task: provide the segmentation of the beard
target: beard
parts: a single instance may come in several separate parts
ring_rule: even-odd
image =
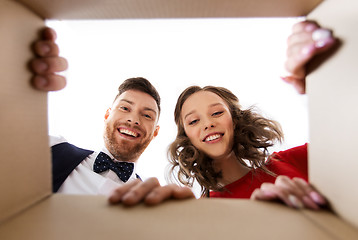
[[[105,145],[114,158],[121,161],[134,162],[137,160],[149,144],[151,140],[150,136],[142,135],[144,141],[135,143],[129,140],[122,139],[118,139],[118,136],[116,136],[118,133],[117,127],[112,128],[106,124],[104,134],[104,141]],[[143,133],[143,131],[140,132]]]

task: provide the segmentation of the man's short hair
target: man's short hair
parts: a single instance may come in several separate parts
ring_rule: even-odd
[[[161,112],[160,103],[161,99],[159,94],[155,88],[147,79],[141,77],[137,77],[135,78],[131,78],[127,79],[120,85],[118,89],[118,93],[116,96],[114,101],[123,93],[126,91],[131,90],[136,90],[149,94],[156,101],[158,108],[160,114],[160,110]]]

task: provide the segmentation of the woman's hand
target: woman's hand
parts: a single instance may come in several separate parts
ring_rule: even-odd
[[[259,189],[257,189],[252,193],[251,198],[253,200],[261,200],[265,201],[280,200],[287,205],[294,208],[307,208],[315,210],[319,210],[321,207],[326,205],[327,203],[324,197],[319,193],[308,183],[304,180],[300,178],[296,178],[290,179],[289,177],[281,175],[277,177],[274,184],[270,183],[263,183]]]
[[[287,43],[287,58],[285,64],[285,68],[287,71],[288,75],[282,77],[283,80],[293,85],[300,94],[305,94],[305,81],[307,73],[307,65],[315,56],[327,51],[333,47],[337,43],[337,39],[333,36],[331,31],[327,29],[321,28],[316,22],[312,21],[304,21],[295,24],[292,29],[292,33],[289,37]]]

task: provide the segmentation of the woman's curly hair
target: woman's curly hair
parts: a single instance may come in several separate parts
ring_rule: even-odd
[[[182,106],[189,96],[197,92],[202,91],[209,91],[214,93],[221,97],[229,107],[233,122],[234,128],[234,139],[233,150],[239,162],[249,168],[254,169],[261,169],[271,175],[276,175],[265,167],[266,160],[269,156],[268,147],[273,146],[275,141],[283,141],[283,135],[280,125],[275,121],[267,119],[257,113],[251,108],[242,111],[238,98],[228,89],[221,87],[207,86],[202,88],[198,86],[191,86],[184,90],[179,97],[176,105],[174,114],[175,120],[178,130],[175,141],[170,145],[168,150],[169,160],[171,164],[170,173],[175,176],[175,170],[178,169],[177,178],[181,183],[192,188],[195,179],[200,184],[203,196],[209,190],[219,191],[223,190],[223,186],[219,185],[218,181],[222,176],[221,171],[215,171],[212,162],[214,161],[196,148],[191,142],[185,133],[181,115]]]

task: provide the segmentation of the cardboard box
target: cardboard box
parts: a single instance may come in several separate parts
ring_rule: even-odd
[[[153,238],[158,239],[202,239],[235,238],[254,239],[358,239],[358,213],[354,205],[358,198],[355,185],[358,181],[356,156],[354,142],[357,131],[357,91],[356,70],[354,66],[357,56],[356,34],[351,28],[357,21],[357,3],[348,0],[340,1],[325,1],[318,6],[319,0],[295,0],[291,1],[275,0],[173,0],[169,1],[159,0],[58,0],[54,1],[38,0],[0,0],[1,88],[0,92],[1,116],[1,150],[0,187],[1,194],[0,209],[0,239],[94,239],[98,238],[123,239]],[[344,43],[339,51],[317,71],[310,76],[308,83],[310,122],[310,177],[316,187],[328,197],[336,214],[323,211],[293,210],[279,204],[225,199],[170,201],[157,207],[147,207],[125,208],[121,206],[109,206],[103,196],[76,196],[51,194],[51,171],[47,132],[47,111],[46,94],[33,90],[29,84],[31,74],[27,69],[27,62],[33,56],[29,47],[44,24],[44,19],[103,19],[126,18],[172,18],[300,16],[309,14],[313,10],[311,17],[319,20],[324,26],[334,29]]]
[[[352,29],[358,22],[358,2],[345,1],[325,1],[308,16],[317,20],[326,26],[334,30],[335,34],[341,39],[342,44],[329,60],[324,62],[322,66],[315,71],[308,77],[309,113],[310,134],[309,165],[309,174],[311,182],[315,185],[330,199],[333,209],[340,216],[358,227],[358,210],[355,206],[358,198],[357,184],[358,180],[358,154],[355,150],[356,138],[358,131],[358,109],[355,105],[358,101],[358,87],[356,63],[358,59],[358,36]]]

